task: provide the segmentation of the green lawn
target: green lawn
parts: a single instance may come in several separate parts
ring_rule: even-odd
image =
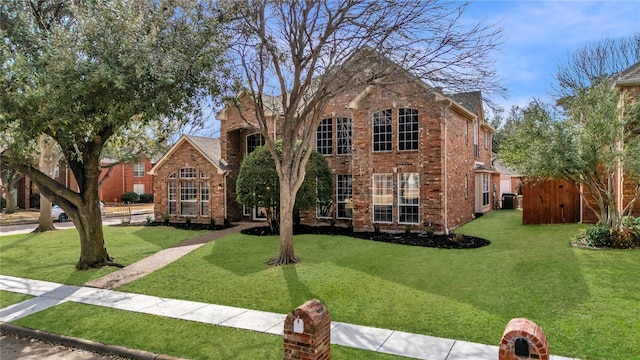
[[[117,270],[114,266],[100,269],[92,269],[85,271],[76,271],[75,267],[80,255],[80,243],[78,234],[75,229],[67,229],[35,234],[25,234],[6,236],[0,236],[0,274],[55,282],[73,285],[79,285]],[[187,239],[203,233],[199,231],[178,230],[172,227],[114,226],[104,226],[103,230],[107,249],[111,257],[121,264],[128,265]]]
[[[32,296],[0,290],[0,309],[4,308],[8,306],[22,302],[31,298],[32,298]]]
[[[497,345],[507,322],[513,317],[526,317],[540,324],[548,336],[552,354],[591,359],[634,359],[640,354],[640,282],[637,277],[640,266],[640,250],[584,250],[569,247],[569,240],[583,225],[522,226],[520,211],[494,211],[460,228],[458,232],[484,237],[492,241],[490,246],[469,250],[444,250],[380,243],[339,236],[296,235],[295,248],[303,263],[293,266],[270,268],[264,263],[277,252],[278,239],[274,237],[255,237],[235,234],[206,245],[178,261],[118,290],[286,313],[311,298],[319,298],[330,308],[332,320]],[[65,308],[56,308],[19,320],[19,324],[67,334],[93,334],[89,338],[99,340],[131,327],[128,321],[118,321],[109,326],[101,325],[90,331],[76,321],[62,322],[50,320],[61,317],[60,309],[73,312],[69,319],[100,316],[94,308],[76,304],[65,304]],[[179,322],[186,335],[173,338],[177,344],[166,351],[152,350],[182,356],[195,357],[179,351],[200,331],[210,332],[239,345],[227,351],[235,354],[253,341],[254,334],[238,330],[223,329],[186,322]],[[164,338],[164,325],[149,325],[144,335],[152,339]],[[135,314],[117,315],[115,310],[101,309],[108,317],[139,318]],[[176,321],[144,316],[146,322],[170,323]],[[115,337],[111,342],[127,346]],[[6,268],[3,253],[1,273]]]

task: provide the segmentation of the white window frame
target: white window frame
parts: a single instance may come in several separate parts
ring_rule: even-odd
[[[336,217],[339,219],[353,219],[353,176],[350,174],[340,174],[336,176]],[[347,209],[350,209],[351,213],[351,216],[343,216],[347,214]],[[344,208],[344,215],[340,217],[342,208]]]
[[[474,158],[479,158],[479,127],[478,120],[476,117],[474,120]]]
[[[373,206],[373,223],[393,223],[393,174],[389,173],[375,173],[373,176],[372,198]],[[388,216],[388,220],[381,220],[378,213],[379,209],[384,209],[390,213],[383,215]]]
[[[200,200],[200,215],[204,217],[210,217],[211,213],[210,212],[210,206],[209,202],[210,198],[209,194],[210,192],[209,185],[208,181],[200,181],[200,192],[199,196]]]
[[[168,215],[176,215],[177,213],[177,195],[176,182],[172,181],[168,181],[170,182],[167,182],[167,189],[168,211]]]
[[[398,108],[398,151],[413,151],[419,149],[419,113],[417,109],[407,108]],[[408,140],[406,137],[408,136],[412,138]],[[408,126],[411,129],[407,130]],[[413,139],[414,135],[416,139]]]
[[[420,186],[419,173],[398,173],[398,224],[419,224],[420,220]],[[406,221],[406,216],[404,222],[402,219],[403,215],[413,215],[414,213],[418,217],[413,221]],[[415,202],[411,201],[410,202],[408,197],[402,196],[407,193],[413,193],[414,196],[410,198],[415,200]],[[414,212],[408,214],[404,212],[411,208]]]
[[[392,109],[388,109],[375,112],[373,115],[372,128],[372,152],[387,152],[393,150],[393,132]]]
[[[144,163],[134,163],[133,166],[133,177],[144,177],[145,172],[145,168]]]
[[[316,131],[316,150],[321,154],[327,156],[333,154],[333,118],[324,118],[320,122]]]
[[[197,216],[198,212],[198,208],[197,204],[198,198],[198,192],[197,183],[194,179],[190,181],[180,181],[180,215],[187,217]],[[193,209],[193,213],[185,214],[185,206]]]
[[[490,186],[489,181],[489,174],[482,174],[482,206],[484,207],[489,205],[490,203],[490,195],[489,190]]]
[[[145,194],[145,184],[133,184],[133,192],[137,193],[139,195]],[[140,191],[141,189],[141,193]],[[136,191],[137,190],[139,191]]]
[[[181,168],[179,171],[179,175],[180,179],[196,179],[197,177],[197,172],[195,168],[189,167],[187,168]]]

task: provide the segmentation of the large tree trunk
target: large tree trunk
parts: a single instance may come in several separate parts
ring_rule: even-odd
[[[280,249],[278,257],[272,259],[267,263],[270,265],[284,265],[299,262],[299,259],[295,256],[293,244],[293,210],[295,203],[295,193],[292,194],[291,188],[288,181],[284,181],[281,177],[280,182]]]
[[[41,194],[40,197],[40,209],[39,224],[37,228],[33,231],[34,233],[50,231],[56,229],[53,225],[53,220],[51,216],[51,203],[46,197]]]
[[[76,266],[77,270],[84,270],[90,268],[98,268],[107,265],[123,267],[113,262],[109,255],[105,246],[104,236],[102,226],[102,220],[99,203],[98,181],[100,172],[97,156],[94,161],[89,160],[84,165],[83,172],[84,178],[81,184],[85,191],[81,194],[84,207],[74,209],[75,213],[70,214],[72,220],[79,234],[80,240],[80,258]]]
[[[102,228],[102,221],[99,208],[96,201],[96,206],[88,206],[87,213],[79,212],[73,215],[72,220],[79,234],[80,240],[80,257],[76,267],[79,270],[85,270],[91,268],[97,268],[108,265],[123,267],[113,262],[108,253],[105,244]]]

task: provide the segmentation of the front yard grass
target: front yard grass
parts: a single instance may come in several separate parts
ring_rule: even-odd
[[[497,345],[508,321],[515,317],[526,317],[541,325],[548,337],[552,354],[589,359],[633,359],[640,353],[637,335],[640,331],[640,282],[636,279],[640,265],[640,250],[586,250],[569,247],[569,241],[582,225],[556,225],[522,226],[520,211],[505,210],[492,212],[460,228],[458,232],[490,239],[491,245],[477,249],[447,250],[381,243],[340,236],[299,235],[295,237],[296,253],[303,259],[301,264],[279,267],[267,267],[264,262],[277,254],[278,241],[277,237],[255,237],[236,233],[206,245],[174,263],[118,290],[282,313],[287,313],[309,299],[318,298],[328,306],[332,320],[482,343]],[[174,325],[186,330],[165,332],[163,324],[178,321],[128,313],[114,314],[115,310],[99,309],[78,304],[65,304],[20,320],[15,323],[45,330],[102,341],[132,327],[127,319],[148,323],[142,336],[151,339],[171,339],[172,348],[182,349],[195,340],[193,334],[213,334],[238,345],[219,357],[233,357],[235,351],[241,353],[260,335],[186,322]],[[98,312],[121,319],[90,331],[76,319],[87,317],[95,324],[100,322]],[[138,347],[136,343],[127,345],[126,339],[113,338],[109,343]],[[152,350],[180,356],[190,356],[177,351]],[[6,270],[3,253],[1,273]],[[281,338],[275,337],[274,343],[280,344]],[[256,341],[268,348],[267,342]],[[30,277],[26,272],[17,276]]]
[[[76,271],[75,267],[80,254],[80,246],[79,235],[75,229],[49,231],[43,233],[0,236],[0,274],[55,282],[72,285],[81,285],[88,281],[105,275],[118,269],[114,267],[106,267],[99,269],[92,269],[85,271]],[[103,226],[106,247],[110,255],[117,262],[124,265],[128,265],[189,238],[197,236],[203,232],[176,229],[171,227],[115,226]]]

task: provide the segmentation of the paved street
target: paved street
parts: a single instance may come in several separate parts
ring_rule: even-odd
[[[6,225],[0,226],[0,236],[29,233],[33,231],[38,225],[37,223],[32,223],[28,224]],[[124,217],[119,216],[115,217],[103,217],[103,225],[114,225],[122,223]],[[58,229],[68,229],[74,227],[73,222],[69,221],[67,222],[54,222],[54,226]],[[137,215],[131,215],[131,222],[138,222],[145,221],[148,214],[141,214]],[[126,218],[128,221],[128,216]]]

